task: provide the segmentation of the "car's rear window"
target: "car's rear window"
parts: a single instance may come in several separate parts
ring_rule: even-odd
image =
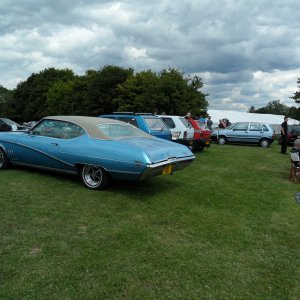
[[[151,118],[147,117],[146,119],[144,116],[144,120],[148,126],[151,130],[160,130],[160,131],[164,129],[165,127],[166,129],[166,126],[163,121],[159,118],[158,117],[156,118]]]
[[[192,127],[189,123],[184,117],[181,117],[179,118],[182,123],[183,123],[186,128],[191,128]]]
[[[293,134],[298,135],[300,135],[300,126],[294,126],[296,125],[292,126],[289,126],[288,131],[289,131]]]
[[[97,126],[102,133],[109,138],[114,139],[130,138],[135,137],[140,137],[153,138],[152,136],[144,132],[132,125],[128,124],[98,124]]]
[[[161,118],[170,129],[174,129],[176,127],[174,121],[173,122],[172,118],[168,117],[161,117]]]

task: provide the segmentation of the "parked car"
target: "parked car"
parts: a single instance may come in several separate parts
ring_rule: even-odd
[[[205,147],[210,147],[211,139],[211,132],[208,130],[204,128],[201,128],[200,122],[197,120],[192,119],[194,118],[187,118],[186,116],[187,121],[191,124],[194,129],[194,141],[193,150],[196,151],[203,151]]]
[[[240,123],[235,123],[224,129],[218,129],[213,131],[211,135],[212,140],[216,141],[220,144],[224,144],[228,142],[239,143],[253,143],[258,145],[264,148],[268,147],[274,141],[275,137],[274,131],[270,125],[261,123],[247,122],[238,122]]]
[[[194,142],[194,130],[191,124],[184,117],[168,115],[159,115],[157,116],[161,118],[171,131],[172,135],[172,140],[179,143],[187,146],[192,147]]]
[[[10,164],[21,165],[73,174],[79,174],[85,186],[91,189],[102,189],[106,187],[111,178],[138,181],[154,176],[164,174],[170,174],[188,166],[195,158],[191,151],[186,147],[169,141],[154,137],[129,124],[115,120],[105,118],[70,116],[45,117],[30,130],[16,132],[0,133],[0,169],[7,168]]]
[[[133,125],[145,132],[156,137],[162,138],[167,140],[171,140],[171,132],[164,122],[159,118],[157,116],[150,113],[143,113],[123,112],[116,112],[112,114],[100,115],[99,117],[103,118],[107,118],[119,120]]]
[[[7,118],[0,118],[0,131],[10,131],[21,130],[27,128],[24,126],[22,126],[15,122]]]
[[[293,145],[294,141],[298,138],[300,138],[300,125],[288,125],[288,143],[289,145]],[[277,142],[281,145],[282,143],[282,139],[280,135]]]

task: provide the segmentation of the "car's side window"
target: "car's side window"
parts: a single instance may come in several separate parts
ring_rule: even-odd
[[[32,134],[35,135],[50,137],[55,138],[61,138],[63,133],[63,129],[67,124],[66,122],[53,120],[44,120],[33,129]]]
[[[161,118],[170,129],[174,129],[176,127],[174,121],[173,122],[172,118],[165,117],[161,117]]]
[[[72,123],[68,123],[63,129],[63,139],[70,139],[78,137],[85,134],[85,132],[81,127],[77,125]]]
[[[264,132],[269,131],[268,127],[264,124],[263,123],[262,129]]]
[[[240,123],[236,125],[234,129],[236,131],[244,131],[248,130],[248,125],[250,124],[246,123]]]
[[[138,126],[137,122],[135,118],[123,117],[118,117],[119,120],[130,124],[135,126],[138,127]]]
[[[249,131],[261,131],[262,129],[262,128],[261,124],[257,124],[254,123],[250,124]]]

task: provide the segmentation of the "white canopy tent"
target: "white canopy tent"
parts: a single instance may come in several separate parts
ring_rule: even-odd
[[[211,120],[213,121],[213,127],[214,127],[218,126],[220,118],[221,119],[227,118],[231,123],[240,122],[260,122],[270,124],[274,129],[276,133],[280,133],[280,127],[284,119],[284,116],[282,115],[265,114],[251,113],[235,111],[225,110],[218,110],[208,109],[207,111],[209,116],[211,116]],[[289,125],[298,124],[300,123],[298,120],[293,119],[289,119],[288,122]]]

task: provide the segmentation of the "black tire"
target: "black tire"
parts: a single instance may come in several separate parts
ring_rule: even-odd
[[[5,152],[1,147],[0,150],[0,169],[4,169],[8,168],[10,163],[9,164],[9,160]]]
[[[106,188],[109,184],[110,180],[110,177],[108,173],[102,168],[98,166],[88,165],[84,165],[81,169],[80,173],[81,179],[86,187],[90,189],[96,190],[102,190]]]
[[[261,139],[259,143],[260,147],[265,148],[269,147],[270,144],[268,139]]]
[[[227,140],[225,136],[219,136],[218,141],[219,144],[222,145],[226,144]]]

